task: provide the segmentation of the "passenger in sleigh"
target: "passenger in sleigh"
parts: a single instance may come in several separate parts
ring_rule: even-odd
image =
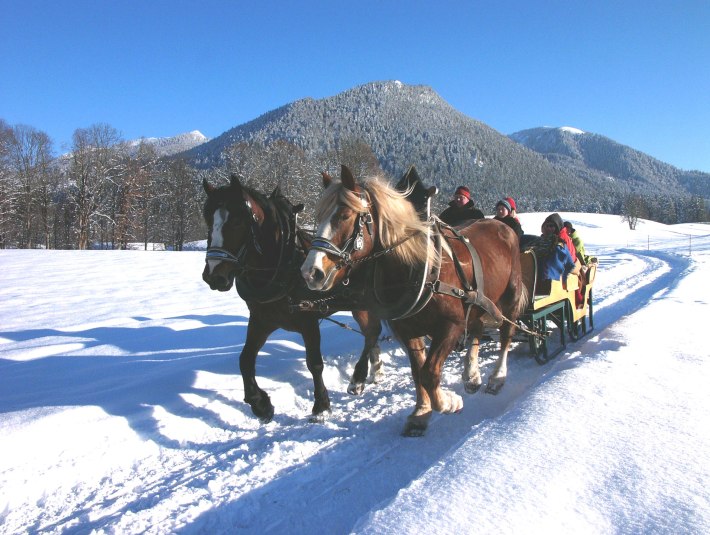
[[[564,288],[567,289],[567,278],[570,273],[579,275],[579,267],[575,262],[572,251],[570,251],[564,239],[561,235],[563,224],[561,217],[556,212],[547,217],[541,228],[542,232],[541,236],[532,247],[536,255],[538,263],[538,277],[536,294],[550,293],[551,280],[561,280]]]
[[[476,208],[471,196],[469,188],[465,186],[459,186],[455,191],[453,198],[449,203],[449,206],[440,214],[439,218],[444,222],[452,226],[456,226],[476,220],[486,218],[480,210]]]
[[[576,253],[577,263],[580,267],[580,285],[579,294],[577,297],[577,306],[581,305],[583,300],[583,296],[585,292],[585,288],[588,281],[588,272],[590,264],[592,260],[586,253],[584,243],[579,233],[569,221],[564,221],[564,227],[572,242]]]
[[[501,221],[510,227],[514,230],[519,239],[523,236],[523,231],[519,220],[513,215],[514,211],[513,205],[511,205],[512,199],[510,198],[506,198],[498,201],[495,207],[495,214],[494,219]]]
[[[584,243],[578,231],[574,228],[572,223],[568,221],[564,222],[564,227],[573,244],[576,253],[576,257],[583,267],[589,264],[589,258],[586,254]]]

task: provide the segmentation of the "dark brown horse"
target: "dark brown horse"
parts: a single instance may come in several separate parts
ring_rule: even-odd
[[[372,270],[371,291],[365,294],[365,304],[370,311],[389,321],[391,329],[408,351],[417,395],[416,408],[408,418],[404,433],[412,436],[424,434],[432,409],[444,413],[458,412],[463,406],[461,396],[441,388],[440,380],[443,363],[460,338],[469,332],[474,335],[466,381],[467,390],[475,392],[482,384],[478,363],[478,340],[485,325],[494,324],[500,328],[501,353],[494,371],[488,381],[487,392],[497,393],[505,382],[507,371],[507,356],[516,320],[527,304],[527,293],[522,282],[517,237],[509,227],[495,220],[482,220],[456,230],[437,221],[423,221],[403,195],[380,178],[373,177],[358,183],[345,165],[341,171],[341,182],[328,185],[316,208],[317,236],[301,269],[303,276],[311,290],[330,291],[359,270]],[[412,305],[401,306],[402,296],[412,295]],[[425,336],[431,336],[430,348],[426,351]]]
[[[320,346],[319,322],[326,314],[315,312],[292,311],[289,305],[289,296],[297,296],[302,299],[307,291],[300,276],[299,268],[305,258],[304,240],[309,238],[297,228],[296,218],[303,205],[294,206],[277,189],[268,197],[244,185],[233,175],[228,186],[215,187],[204,181],[203,186],[207,196],[203,211],[208,230],[206,265],[203,272],[203,279],[213,290],[228,291],[234,284],[250,310],[246,340],[239,358],[240,371],[244,382],[245,399],[255,415],[265,422],[273,418],[274,408],[267,393],[258,386],[255,375],[257,354],[273,331],[279,328],[300,333],[304,340],[307,366],[313,378],[315,401],[311,414],[318,416],[330,409],[330,401],[322,376],[324,366]],[[360,359],[367,375],[368,357],[375,372],[380,370],[378,339],[381,329],[381,322],[364,312],[352,312],[366,339]]]

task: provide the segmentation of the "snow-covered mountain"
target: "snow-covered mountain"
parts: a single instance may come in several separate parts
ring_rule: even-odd
[[[152,145],[156,150],[159,156],[169,156],[189,150],[210,140],[198,130],[189,132],[180,134],[172,137],[158,138],[152,137],[148,138],[144,138],[128,141],[128,147],[136,151],[141,142]]]
[[[199,168],[224,166],[224,154],[228,147],[238,143],[284,141],[297,147],[318,167],[324,154],[334,154],[347,140],[362,139],[370,146],[385,172],[395,177],[401,176],[409,165],[415,164],[421,177],[444,192],[450,192],[459,184],[466,183],[476,191],[476,203],[489,211],[500,197],[512,195],[525,210],[554,211],[572,209],[593,212],[617,212],[624,196],[630,192],[650,196],[660,193],[683,200],[691,193],[710,200],[710,174],[694,171],[683,171],[603,136],[571,127],[530,129],[507,136],[453,108],[429,86],[405,84],[396,80],[369,83],[323,99],[304,98],[268,112],[253,120],[233,128],[185,153],[183,157]]]
[[[364,140],[373,151],[384,171],[399,178],[412,163],[426,182],[437,186],[446,196],[461,183],[467,183],[476,190],[476,203],[489,211],[500,197],[511,195],[527,210],[557,210],[566,205],[589,211],[600,211],[594,198],[611,199],[619,197],[613,184],[586,181],[568,169],[556,167],[535,151],[529,150],[485,124],[463,114],[448,103],[430,87],[425,85],[410,85],[397,81],[383,81],[365,84],[324,99],[304,98],[275,109],[251,121],[235,127],[186,153],[184,157],[197,167],[210,169],[224,165],[224,154],[229,147],[239,143],[269,143],[276,140],[282,140],[299,148],[317,169],[325,154],[335,154],[349,140]],[[603,207],[612,212],[611,202]],[[443,197],[434,202],[446,203]],[[565,198],[560,200],[560,192],[564,192]]]
[[[670,194],[694,194],[710,199],[710,175],[697,171],[685,171],[654,158],[640,151],[614,141],[602,135],[588,132],[572,127],[563,127],[541,127],[523,130],[509,135],[511,139],[540,154],[552,163],[569,169],[577,175],[595,177],[599,180],[610,180],[624,185],[628,190],[644,193],[661,191]]]

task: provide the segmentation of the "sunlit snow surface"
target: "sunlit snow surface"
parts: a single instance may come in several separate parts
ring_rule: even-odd
[[[414,402],[408,359],[392,341],[381,342],[386,378],[357,398],[346,394],[348,379],[363,342],[359,334],[322,322],[323,351],[333,412],[323,424],[308,421],[314,397],[300,337],[278,330],[264,347],[257,365],[258,384],[269,393],[277,411],[272,423],[261,425],[244,402],[237,358],[244,341],[249,312],[235,292],[214,293],[200,280],[205,257],[202,252],[0,251],[0,533],[418,533],[710,533],[710,369],[706,339],[709,292],[710,227],[703,225],[668,226],[642,221],[634,233],[616,216],[562,213],[582,234],[589,252],[600,257],[600,267],[594,289],[596,330],[545,366],[537,365],[521,342],[511,356],[507,383],[499,395],[465,394],[461,381],[461,356],[455,353],[447,360],[443,383],[464,397],[464,410],[456,415],[435,415],[424,438],[403,438],[400,433]],[[537,234],[545,214],[521,214],[524,230]],[[496,343],[490,342],[482,353],[484,380],[491,370]],[[348,313],[335,317],[354,325]]]

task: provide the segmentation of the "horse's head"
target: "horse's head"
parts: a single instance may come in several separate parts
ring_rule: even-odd
[[[421,180],[414,166],[412,164],[407,171],[395,186],[396,189],[405,193],[408,199],[414,206],[417,211],[421,214],[428,215],[429,199],[433,197],[439,192],[437,186],[426,187]]]
[[[248,241],[252,238],[255,226],[263,222],[265,217],[263,209],[246,189],[242,186],[237,176],[231,175],[229,186],[215,187],[204,180],[203,186],[207,196],[202,213],[208,229],[206,264],[203,273],[203,279],[213,290],[226,291],[231,288],[239,267],[240,257],[244,252]]]
[[[329,175],[323,173],[323,180],[326,190],[316,206],[317,231],[306,259],[301,268],[301,274],[311,290],[327,291],[345,279],[354,262],[369,255],[374,248],[375,232],[370,200],[367,191],[357,184],[350,170],[344,164],[341,168],[341,182],[334,182]]]

